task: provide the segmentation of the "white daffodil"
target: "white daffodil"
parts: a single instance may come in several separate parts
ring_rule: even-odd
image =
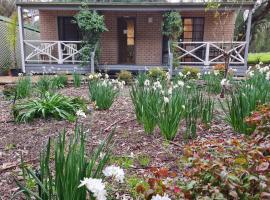
[[[153,196],[151,200],[171,200],[167,194],[164,194],[164,196],[160,196],[159,194],[155,196]]]
[[[79,118],[80,117],[86,118],[86,114],[81,110],[77,110],[76,114]]]
[[[229,87],[228,86],[230,85],[229,80],[225,79],[222,79],[221,82],[221,86]]]
[[[124,177],[125,175],[124,170],[117,166],[111,165],[113,166],[109,166],[107,167],[103,170],[103,174],[107,177],[111,177],[114,178],[117,182],[122,183],[124,182]]]
[[[219,71],[220,70],[214,70],[214,75],[217,76],[220,74]]]
[[[170,80],[171,76],[170,78],[170,73],[168,72],[167,71],[166,76],[167,80]]]
[[[201,73],[197,73],[197,78],[200,79],[201,77]]]
[[[183,77],[184,76],[182,72],[180,72],[177,74],[181,77]]]
[[[90,81],[91,80],[95,77],[91,74],[89,76]]]
[[[160,82],[158,81],[157,81],[153,83],[154,87],[158,89],[162,89],[162,86]]]
[[[184,85],[184,82],[180,80],[176,83],[181,87],[185,86]]]
[[[107,193],[105,188],[105,184],[102,181],[102,179],[86,178],[84,178],[84,179],[78,187],[86,186],[87,189],[92,193],[93,193],[93,196],[96,197],[96,200],[106,200]]]
[[[270,71],[266,73],[266,80],[270,80]]]
[[[164,100],[165,104],[169,103],[169,98],[168,97],[164,97]]]
[[[107,74],[105,74],[105,79],[109,79],[109,75]]]
[[[150,85],[150,81],[148,79],[144,81],[144,86],[148,87]]]
[[[185,74],[188,76],[192,73],[189,71]]]
[[[250,77],[253,77],[254,75],[254,71],[250,71],[248,73],[247,71],[247,75]]]
[[[172,88],[171,86],[168,90],[168,94],[171,95],[172,95]]]

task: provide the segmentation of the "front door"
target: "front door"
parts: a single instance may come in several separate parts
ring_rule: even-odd
[[[118,58],[119,64],[135,64],[135,25],[136,21],[135,18],[125,17],[120,17],[122,18],[118,18],[118,54],[119,52]]]

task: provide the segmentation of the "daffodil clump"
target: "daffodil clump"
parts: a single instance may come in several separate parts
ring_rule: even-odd
[[[104,110],[109,109],[119,94],[120,90],[124,88],[125,83],[124,81],[120,81],[113,79],[109,79],[109,75],[105,73],[104,77],[100,73],[98,74],[90,74],[89,77],[89,95],[92,102],[94,102],[96,109]]]
[[[225,114],[225,118],[227,121],[233,128],[237,132],[246,134],[250,134],[254,131],[254,127],[247,124],[244,119],[249,116],[251,112],[255,110],[257,105],[262,104],[269,102],[270,98],[269,92],[270,90],[270,66],[262,66],[262,62],[254,67],[249,67],[249,68],[246,74],[246,79],[238,83],[233,91],[225,100],[225,102],[221,103],[223,109]],[[222,83],[224,84],[228,84],[225,79]]]

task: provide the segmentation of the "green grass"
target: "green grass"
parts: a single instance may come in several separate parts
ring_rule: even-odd
[[[270,52],[265,52],[263,53],[249,53],[248,59],[248,63],[251,64],[258,64],[259,62],[263,62],[265,64],[270,64]]]

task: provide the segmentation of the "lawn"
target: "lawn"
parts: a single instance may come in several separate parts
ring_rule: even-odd
[[[0,195],[2,199],[9,199],[16,194],[18,199],[28,196],[38,199],[54,199],[54,195],[61,199],[120,199],[159,200],[182,199],[267,199],[270,194],[270,141],[269,137],[270,101],[270,69],[261,65],[262,68],[249,71],[245,80],[240,81],[235,78],[232,70],[226,80],[222,78],[222,67],[205,74],[186,70],[170,80],[167,74],[159,69],[153,69],[148,73],[133,77],[127,72],[119,73],[119,80],[111,79],[107,74],[92,74],[88,76],[73,75],[74,83],[69,82],[65,75],[43,75],[33,84],[33,77],[29,76],[20,77],[16,85],[3,87],[0,98]],[[223,90],[225,98],[219,98]]]
[[[267,52],[263,53],[249,53],[248,62],[250,64],[259,64],[257,63],[261,62],[265,64],[270,64],[270,52]]]

